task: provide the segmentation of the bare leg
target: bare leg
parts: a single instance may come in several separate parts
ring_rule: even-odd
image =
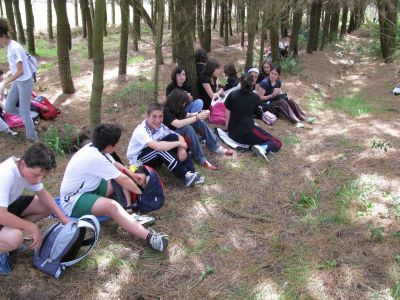
[[[149,231],[140,224],[129,215],[120,204],[113,200],[108,198],[100,197],[94,204],[91,211],[94,215],[99,216],[108,215],[124,229],[130,233],[143,239],[146,239],[147,235],[148,235]]]
[[[22,230],[14,228],[7,227],[3,227],[0,231],[0,253],[3,253],[12,251],[18,248],[23,242],[23,234]]]
[[[51,212],[39,199],[36,195],[33,200],[30,204],[24,211],[21,217],[21,218],[35,223],[48,216],[52,213]]]

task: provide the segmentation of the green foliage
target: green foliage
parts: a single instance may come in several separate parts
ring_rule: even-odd
[[[214,268],[211,266],[207,266],[206,270],[203,270],[200,275],[199,280],[200,282],[204,280],[207,276],[214,273]]]
[[[400,299],[400,282],[396,282],[395,286],[392,288],[392,292],[391,294],[393,298],[397,300],[398,299]]]
[[[341,110],[353,116],[359,116],[364,115],[369,113],[373,110],[372,109],[368,103],[367,103],[363,97],[357,94],[353,94],[355,95],[345,96],[339,97],[334,100],[330,105],[333,109]]]
[[[380,242],[383,241],[384,235],[383,236],[384,230],[384,228],[382,227],[373,227],[369,229],[371,234],[370,236],[372,240]]]
[[[78,149],[76,142],[78,138],[76,130],[74,126],[68,124],[64,124],[61,130],[56,127],[52,125],[48,128],[44,135],[44,144],[53,150],[57,156],[63,156],[74,151]]]
[[[288,144],[294,145],[302,143],[301,142],[301,140],[297,135],[293,134],[289,134],[281,137],[282,142],[287,145]]]
[[[56,45],[55,43],[51,43],[48,41],[44,39],[35,39],[35,45],[36,55],[40,57],[57,57],[57,50]]]
[[[39,63],[38,69],[38,73],[41,73],[46,72],[53,69],[55,66],[55,62],[42,62],[44,63]]]
[[[317,264],[317,269],[321,270],[325,270],[330,269],[336,267],[337,267],[338,263],[337,260],[333,259],[331,260],[327,260],[318,265]]]
[[[312,210],[317,208],[318,202],[319,202],[318,197],[320,191],[318,188],[313,195],[309,195],[305,193],[301,194],[299,201],[294,205],[295,209],[304,211],[305,210]]]
[[[325,105],[323,101],[322,101],[324,96],[323,96],[322,92],[318,91],[314,91],[305,97],[309,100],[309,111],[313,113],[321,112],[324,108],[325,110]]]
[[[285,58],[281,60],[281,66],[282,72],[286,73],[293,76],[298,76],[302,74],[302,69],[297,60],[298,59],[290,58]]]
[[[386,153],[388,149],[393,147],[390,142],[386,142],[374,139],[374,140],[371,141],[371,148],[374,149],[379,149],[385,151]]]
[[[127,61],[127,63],[128,65],[142,63],[145,61],[145,57],[142,55],[137,55],[135,56],[130,56]]]

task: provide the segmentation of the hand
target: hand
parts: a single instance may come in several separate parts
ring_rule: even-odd
[[[70,222],[70,219],[66,216],[65,215],[61,218],[60,219],[61,223],[65,225]]]
[[[187,158],[187,154],[186,149],[182,148],[178,148],[177,154],[179,159],[181,162],[186,160]]]
[[[180,142],[178,147],[181,148],[185,149],[186,151],[187,147],[187,143],[183,140],[181,141],[180,139],[179,143]]]
[[[189,97],[189,102],[192,102],[193,100],[193,95],[192,97],[191,93],[187,93]]]
[[[210,111],[208,110],[202,110],[197,116],[198,119],[200,120],[204,120],[208,118],[210,114]]]
[[[32,223],[32,227],[29,231],[31,232],[33,240],[33,242],[29,247],[33,250],[35,250],[40,247],[40,246],[42,242],[42,235],[40,230],[36,224]]]
[[[146,178],[145,174],[137,173],[133,173],[132,176],[132,178],[137,184],[142,185],[145,183],[145,178]]]

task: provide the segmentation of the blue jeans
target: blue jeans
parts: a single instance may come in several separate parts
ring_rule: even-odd
[[[185,108],[185,110],[187,113],[191,113],[200,112],[202,110],[203,106],[203,101],[200,99],[196,99],[189,103],[188,104]]]
[[[183,136],[187,144],[189,149],[193,152],[193,158],[197,163],[202,164],[206,162],[207,160],[203,151],[200,143],[199,136],[206,141],[206,147],[212,151],[216,151],[220,145],[215,134],[211,130],[204,121],[199,120],[194,123],[177,129],[174,131]]]

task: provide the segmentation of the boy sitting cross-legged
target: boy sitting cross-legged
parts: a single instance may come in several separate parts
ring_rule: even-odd
[[[168,244],[168,236],[164,234],[158,233],[150,229],[150,231],[137,222],[134,217],[127,213],[123,207],[116,201],[111,198],[114,192],[112,186],[111,180],[114,179],[123,189],[126,197],[129,203],[131,192],[141,195],[141,191],[136,184],[142,184],[145,179],[144,174],[135,174],[130,178],[122,172],[128,172],[125,166],[115,161],[110,154],[114,152],[114,149],[120,138],[121,134],[121,130],[118,126],[109,124],[101,124],[94,129],[91,143],[85,146],[73,155],[67,166],[61,186],[60,191],[60,201],[61,205],[66,212],[73,217],[79,217],[86,214],[92,214],[98,216],[109,216],[124,229],[130,233],[147,241],[153,249],[162,252],[165,250]]]
[[[40,246],[42,239],[41,231],[35,223],[53,213],[58,217],[63,224],[67,224],[69,220],[59,208],[50,194],[43,186],[42,181],[56,166],[54,153],[43,144],[37,143],[29,148],[21,159],[12,156],[0,164],[0,275],[8,275],[12,272],[8,252],[15,250],[23,245],[23,230],[29,231],[32,235],[33,242],[30,247],[35,250]],[[36,195],[21,195],[25,189],[35,192]]]
[[[195,170],[193,162],[188,156],[186,151],[188,147],[183,137],[171,130],[163,124],[163,110],[161,105],[157,103],[151,103],[148,108],[147,113],[147,118],[140,124],[135,129],[130,140],[127,152],[127,157],[130,164],[135,165],[145,164],[154,167],[164,164],[173,172],[175,176],[182,180],[187,187],[204,182],[204,178]]]

